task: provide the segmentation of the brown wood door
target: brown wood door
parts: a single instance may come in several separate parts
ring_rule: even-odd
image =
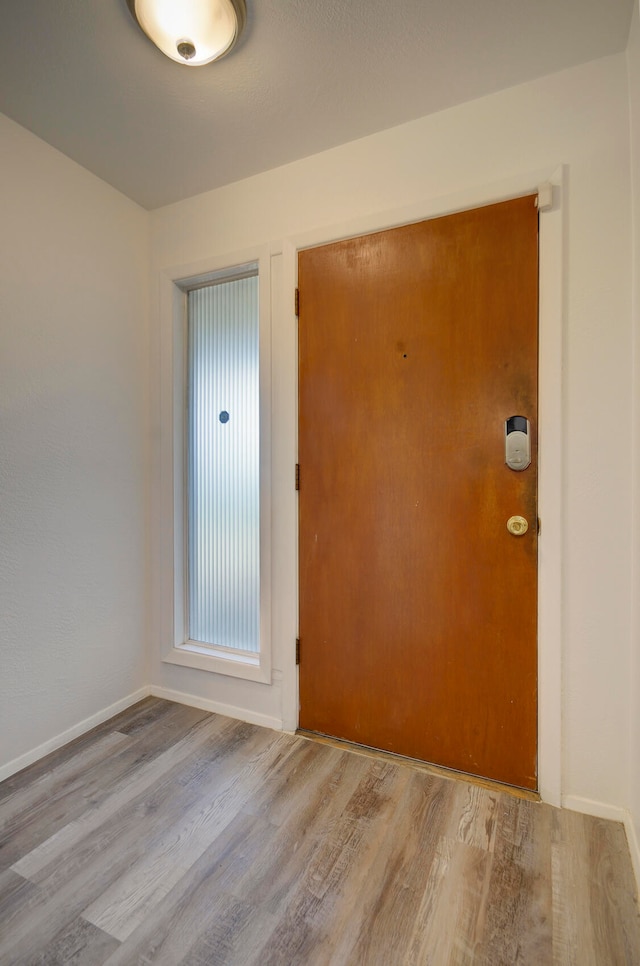
[[[530,789],[537,787],[537,347],[538,221],[535,195],[308,250],[299,253],[300,671],[300,727]],[[530,419],[532,464],[519,473],[505,466],[504,423],[515,414]],[[522,537],[509,534],[506,523],[513,514],[525,517],[530,527]]]

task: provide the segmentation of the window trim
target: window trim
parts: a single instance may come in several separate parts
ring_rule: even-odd
[[[162,428],[161,462],[162,496],[161,517],[168,530],[162,541],[163,570],[167,577],[162,582],[167,591],[171,585],[170,601],[162,601],[162,662],[262,683],[270,683],[272,667],[271,630],[271,383],[270,253],[264,247],[211,259],[199,264],[165,271],[161,280],[161,368]],[[187,580],[187,482],[186,478],[187,322],[187,293],[190,289],[221,281],[228,281],[257,272],[259,288],[259,413],[260,537],[260,625],[258,654],[241,654],[190,640],[187,634],[188,619],[186,598]]]

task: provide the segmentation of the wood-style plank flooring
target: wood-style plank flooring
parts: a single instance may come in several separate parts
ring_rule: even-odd
[[[410,764],[372,757],[150,698],[0,785],[0,964],[27,964],[243,966],[409,966],[514,966],[616,966],[640,964],[640,920],[623,826],[521,799],[504,792],[430,774]]]

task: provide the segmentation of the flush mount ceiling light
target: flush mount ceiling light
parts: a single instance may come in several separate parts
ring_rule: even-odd
[[[126,0],[132,15],[142,30],[161,51],[174,61],[191,66],[199,66],[220,58],[230,51],[237,41],[245,24],[246,16],[245,0]]]

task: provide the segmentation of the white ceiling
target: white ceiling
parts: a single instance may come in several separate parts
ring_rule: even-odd
[[[0,110],[147,208],[155,208],[415,118],[586,61],[625,50],[634,0],[247,0],[248,22],[237,48],[223,61],[193,69],[168,60],[150,43],[131,19],[125,0],[0,0]]]

